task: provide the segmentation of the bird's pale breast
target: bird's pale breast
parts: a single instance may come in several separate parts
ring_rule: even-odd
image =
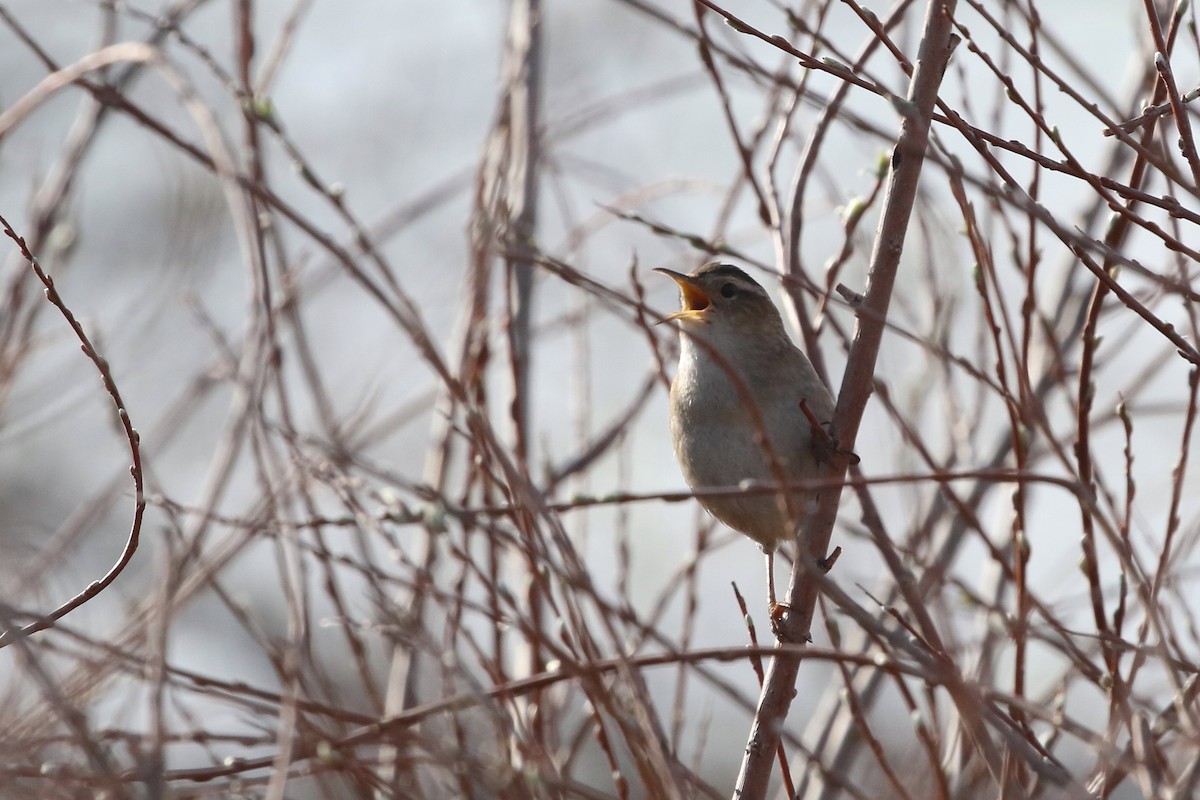
[[[738,486],[747,481],[773,485],[779,476],[790,482],[812,477],[816,468],[811,445],[811,428],[799,405],[806,398],[819,419],[833,408],[826,389],[817,381],[820,397],[804,398],[800,388],[806,384],[795,371],[802,368],[812,371],[801,353],[788,343],[789,352],[776,353],[769,381],[747,382],[736,357],[717,360],[699,346],[685,341],[682,346],[680,367],[671,389],[672,431],[676,455],[687,483],[695,489]],[[792,494],[790,512],[782,494],[742,495],[700,498],[703,506],[722,522],[767,546],[794,535],[796,521],[803,512],[803,496]],[[740,392],[725,367],[736,368],[745,391]],[[763,429],[772,432],[768,438],[772,460],[763,445]],[[749,369],[752,374],[763,374],[762,369]],[[752,402],[757,415],[748,408]]]

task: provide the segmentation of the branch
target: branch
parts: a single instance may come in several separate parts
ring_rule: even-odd
[[[907,101],[895,104],[903,115],[900,132],[891,159],[891,169],[872,255],[868,283],[839,397],[834,424],[835,437],[851,451],[873,383],[876,362],[899,261],[916,196],[933,109],[948,60],[957,40],[950,29],[956,0],[931,0],[927,9],[923,38]],[[771,662],[733,795],[741,800],[758,800],[766,795],[775,751],[794,692],[801,657],[774,657]],[[819,592],[818,560],[828,549],[841,493],[836,489],[820,495],[817,507],[805,520],[805,541],[793,568],[787,602],[791,610],[781,625],[781,639],[793,642],[806,642]],[[825,475],[841,476],[846,465],[826,464]]]
[[[93,363],[99,372],[106,391],[113,400],[130,449],[132,464],[130,469],[135,491],[135,506],[133,520],[124,549],[114,564],[102,578],[93,582],[64,604],[20,628],[12,627],[0,633],[0,649],[16,641],[51,627],[57,621],[92,599],[114,582],[129,563],[137,549],[146,502],[144,496],[139,434],[133,427],[106,360],[98,354],[81,325],[59,295],[50,276],[44,272],[22,237],[18,236],[7,220],[0,216],[5,233],[17,244],[22,254],[44,286],[47,300],[59,309],[81,343],[82,351]]]

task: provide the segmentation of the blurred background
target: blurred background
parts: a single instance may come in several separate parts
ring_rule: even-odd
[[[649,269],[689,270],[715,258],[745,267],[775,298],[836,394],[857,320],[837,286],[864,293],[886,177],[927,7],[921,3],[634,0],[390,3],[27,0],[0,5],[0,213],[27,243],[109,370],[138,436],[146,505],[137,550],[109,586],[47,631],[15,634],[105,575],[127,546],[135,508],[130,441],[97,368],[12,241],[0,269],[0,561],[3,797],[721,797],[732,791],[760,687],[740,649],[752,640],[731,584],[741,591],[761,644],[771,644],[762,557],[755,544],[713,522],[688,496],[671,451],[665,416],[677,334],[656,321],[678,306],[675,286]],[[849,599],[822,603],[790,713],[784,747],[790,771],[772,790],[807,797],[1191,797],[1200,779],[1195,698],[1199,486],[1195,475],[1197,164],[1190,129],[1161,108],[1111,135],[1113,127],[1200,84],[1200,48],[1192,9],[1159,3],[1046,4],[984,0],[956,5],[956,35],[865,418],[853,449],[862,457],[833,538],[844,551],[830,576]],[[966,705],[905,646],[942,657],[986,713],[982,740]]]

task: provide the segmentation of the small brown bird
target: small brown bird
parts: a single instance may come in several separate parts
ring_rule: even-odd
[[[670,425],[676,457],[688,485],[695,490],[761,484],[793,483],[814,477],[818,469],[817,449],[828,442],[827,430],[833,418],[834,400],[803,352],[788,338],[780,313],[764,289],[739,267],[713,262],[687,275],[662,268],[654,270],[672,278],[680,288],[682,309],[665,319],[678,321],[681,331],[679,366],[670,389]],[[715,518],[759,543],[767,557],[769,601],[772,615],[777,607],[773,573],[773,555],[778,543],[794,538],[805,504],[802,492],[700,497],[700,502]],[[824,429],[814,433],[814,421]]]

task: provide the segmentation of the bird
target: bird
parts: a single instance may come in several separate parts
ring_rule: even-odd
[[[834,399],[805,354],[789,338],[779,311],[764,288],[742,269],[729,263],[709,262],[687,275],[663,267],[653,270],[674,280],[680,291],[681,309],[660,321],[675,321],[680,329],[679,361],[669,392],[670,428],[674,452],[686,483],[697,493],[699,502],[714,518],[758,543],[767,557],[769,609],[773,619],[780,613],[774,586],[773,557],[778,544],[795,539],[807,498],[800,492],[706,494],[701,490],[799,482],[817,476],[824,453],[837,451],[829,436],[835,408]]]

